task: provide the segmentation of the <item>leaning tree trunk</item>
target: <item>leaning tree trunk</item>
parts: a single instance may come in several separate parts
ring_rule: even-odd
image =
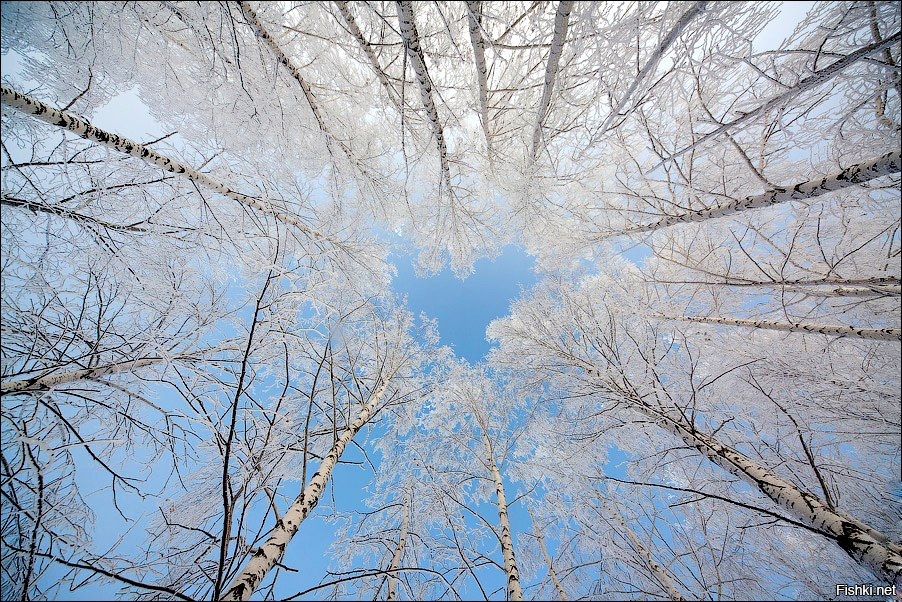
[[[558,4],[555,17],[553,37],[546,66],[542,97],[538,109],[532,140],[531,158],[535,159],[538,155],[543,123],[550,104],[552,93],[559,70],[559,64],[569,26],[569,19],[572,8],[573,2],[569,0],[561,0]]]
[[[831,79],[841,71],[872,54],[886,50],[898,43],[902,37],[902,32],[898,32],[892,36],[859,49],[823,68],[816,71],[787,90],[748,112],[743,112],[740,117],[728,122],[705,134],[688,146],[669,156],[666,160],[672,160],[696,148],[700,145],[732,128],[742,125],[756,117],[779,107],[787,106],[790,99]]]
[[[326,123],[317,99],[309,83],[305,80],[297,67],[284,52],[259,19],[255,12],[246,1],[240,0],[239,5],[245,17],[257,36],[270,48],[280,64],[284,66],[296,81],[301,89],[321,132],[323,133],[329,153],[334,156],[333,145],[336,141],[341,148],[342,152],[351,165],[357,164],[348,148],[332,134]]]
[[[551,558],[547,551],[542,533],[531,509],[528,510],[532,520],[537,540],[548,569],[549,576],[557,590],[559,599],[566,602],[569,599],[559,580],[557,575],[553,568]]]
[[[603,506],[615,519],[630,542],[635,551],[641,557],[642,561],[649,569],[662,586],[671,600],[682,602],[685,599],[676,587],[667,571],[656,562],[647,548],[638,538],[626,522],[619,510],[613,508],[605,501],[603,497],[598,496]]]
[[[497,504],[501,533],[500,540],[504,561],[505,571],[507,575],[507,590],[508,598],[511,602],[523,600],[523,596],[514,551],[505,493],[501,473],[495,462],[493,449],[487,434],[483,434],[488,454],[489,466],[496,488]]]
[[[105,145],[114,149],[145,161],[171,173],[182,174],[192,181],[240,203],[268,214],[284,224],[295,227],[309,237],[339,246],[334,240],[312,229],[296,217],[276,209],[259,199],[236,191],[192,168],[167,157],[145,146],[126,138],[96,127],[86,120],[57,109],[38,100],[7,87],[2,86],[2,103],[38,118],[46,122],[63,128],[87,140]]]
[[[699,1],[684,13],[648,59],[640,72],[633,81],[618,103],[612,110],[600,131],[606,131],[617,118],[637,88],[655,69],[666,52],[683,31],[695,17],[705,10],[707,1]]]
[[[876,329],[834,325],[788,323],[763,320],[751,320],[717,317],[687,316],[679,316],[661,315],[665,319],[681,320],[700,323],[721,324],[790,332],[801,332],[877,340],[902,340],[902,329],[888,328]]]
[[[199,355],[206,352],[224,351],[230,347],[217,347],[188,353],[179,353],[166,357],[159,356],[149,357],[63,372],[47,372],[27,378],[4,382],[0,386],[0,395],[33,391],[42,391],[58,385],[81,380],[95,380],[103,376],[136,370],[140,368],[170,361],[195,359]]]
[[[427,70],[416,26],[412,3],[408,1],[397,1],[398,10],[399,28],[409,58],[417,78],[424,108],[425,108],[435,136],[439,154],[442,178],[446,186],[450,191],[451,181],[447,147],[443,130],[437,109],[433,99],[433,91],[432,82]]]
[[[649,232],[668,227],[676,224],[698,222],[731,215],[739,212],[766,207],[786,202],[811,199],[834,191],[861,184],[880,177],[899,173],[902,168],[902,153],[895,151],[868,161],[852,165],[841,171],[818,179],[801,182],[789,188],[776,187],[769,191],[706,209],[666,217],[649,224],[627,227],[616,234],[629,234]]]
[[[469,34],[473,50],[475,67],[479,92],[479,104],[480,116],[487,147],[488,164],[493,165],[493,157],[492,142],[489,127],[488,96],[488,70],[485,58],[485,40],[482,34],[482,2],[477,0],[467,0]]]
[[[387,75],[381,66],[372,47],[363,35],[353,16],[346,1],[342,0],[335,0],[334,2],[339,10],[351,34],[355,39],[367,58],[376,75],[399,114],[404,114],[397,91],[390,82]]]
[[[409,527],[410,506],[411,501],[409,492],[405,498],[403,510],[403,514],[398,544],[393,555],[389,568],[388,576],[388,588],[386,600],[392,601],[397,599],[396,591],[397,581],[397,571],[403,554]]]
[[[300,525],[317,505],[333,470],[347,445],[361,428],[367,423],[383,396],[388,386],[387,379],[367,403],[361,409],[357,417],[337,440],[306,487],[277,522],[265,542],[253,553],[251,558],[222,596],[220,600],[248,600],[269,572],[283,557],[288,544],[298,530]]]
[[[673,418],[659,410],[646,405],[642,400],[626,396],[631,407],[648,417],[661,427],[682,439],[688,446],[698,451],[718,466],[749,483],[802,523],[807,524],[823,535],[835,541],[851,557],[860,564],[869,568],[882,579],[902,587],[902,548],[882,533],[859,521],[833,509],[824,501],[756,463],[740,452],[721,443],[711,435],[702,432],[681,418]]]

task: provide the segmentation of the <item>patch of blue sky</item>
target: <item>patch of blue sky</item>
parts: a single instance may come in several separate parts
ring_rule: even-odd
[[[416,315],[424,312],[429,318],[437,320],[442,343],[453,347],[456,356],[474,364],[482,360],[491,347],[485,336],[485,329],[491,321],[509,314],[510,303],[518,297],[521,290],[530,288],[538,280],[534,269],[534,260],[520,247],[508,245],[496,259],[480,259],[475,264],[473,273],[464,280],[457,279],[447,267],[435,276],[419,278],[415,274],[413,254],[401,251],[393,253],[390,259],[397,269],[397,274],[392,283],[393,292],[406,296],[409,309]]]

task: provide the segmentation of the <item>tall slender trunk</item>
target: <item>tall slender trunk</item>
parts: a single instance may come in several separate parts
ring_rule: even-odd
[[[794,292],[803,293],[810,296],[823,297],[871,297],[898,296],[902,295],[902,286],[896,285],[872,286],[843,286],[828,288],[830,287],[813,287],[791,286],[783,287],[783,290]]]
[[[366,424],[385,393],[389,381],[385,380],[371,398],[361,409],[357,417],[348,428],[335,442],[309,483],[277,522],[264,543],[254,552],[245,566],[222,596],[221,600],[248,600],[275,564],[281,560],[288,544],[298,530],[300,525],[317,505],[333,470],[347,445],[362,427]]]
[[[558,73],[560,61],[569,26],[569,20],[573,2],[569,0],[561,0],[558,4],[555,17],[554,30],[551,47],[546,65],[542,97],[539,105],[532,139],[531,156],[534,160],[538,155],[543,123],[550,104],[552,93]]]
[[[819,179],[801,182],[789,188],[776,187],[769,191],[710,208],[666,217],[649,224],[627,227],[618,234],[629,234],[653,231],[677,224],[696,222],[732,215],[739,212],[761,208],[791,201],[812,199],[827,193],[864,183],[883,176],[899,173],[902,168],[902,152],[894,151],[871,160],[852,165],[843,170]]]
[[[542,554],[547,566],[549,575],[557,590],[559,599],[563,601],[570,600],[563,588],[553,567],[551,559],[547,551],[542,533],[531,509],[527,509],[533,523],[536,536]]]
[[[342,0],[336,0],[335,3],[339,10],[349,30],[366,56],[376,75],[392,102],[395,106],[399,114],[403,113],[398,94],[388,78],[388,76],[380,65],[372,47],[364,37],[351,12],[346,1]]]
[[[652,282],[663,284],[692,284],[706,286],[742,287],[757,288],[777,288],[795,292],[805,293],[814,296],[895,296],[902,295],[902,287],[899,283],[899,278],[891,277],[851,279],[835,278],[812,279],[808,280],[802,279],[759,281],[729,276],[722,276],[723,280],[666,280],[656,279]],[[695,269],[690,266],[684,266],[690,269]]]
[[[480,116],[487,147],[487,152],[489,164],[493,165],[493,153],[491,136],[489,132],[488,93],[487,74],[488,70],[485,59],[485,41],[482,35],[482,1],[467,0],[469,34],[474,55],[474,60],[479,91],[479,104]]]
[[[739,477],[756,488],[796,519],[811,526],[825,536],[835,541],[855,561],[869,568],[882,579],[902,587],[902,548],[890,540],[886,535],[857,520],[832,509],[826,502],[754,462],[742,453],[721,443],[711,435],[701,432],[681,418],[675,419],[635,398],[631,395],[625,395],[631,407],[648,417],[664,429],[679,437],[690,447],[698,451],[719,467]]]
[[[494,460],[494,452],[488,435],[484,433],[484,437],[488,458],[490,471],[496,487],[497,504],[500,527],[500,540],[507,577],[507,589],[508,599],[512,602],[521,601],[523,597],[514,551],[505,493],[501,473]]]
[[[401,527],[398,544],[393,555],[389,568],[388,579],[388,588],[386,600],[391,601],[397,599],[396,591],[397,581],[397,573],[395,572],[398,568],[403,554],[409,527],[410,506],[411,504],[410,494],[408,493],[405,498]]]
[[[87,140],[102,144],[129,155],[143,160],[171,173],[182,174],[192,181],[240,203],[268,214],[284,224],[295,227],[309,237],[340,246],[332,239],[312,229],[296,217],[273,208],[267,203],[259,199],[236,191],[215,180],[208,176],[132,140],[98,128],[85,120],[53,107],[34,98],[4,86],[2,86],[2,103],[69,131]]]
[[[433,89],[431,79],[428,73],[416,26],[412,3],[408,1],[397,1],[398,10],[399,28],[409,58],[417,78],[421,95],[422,102],[432,127],[439,153],[441,171],[443,180],[449,191],[451,185],[450,172],[446,142],[436,106],[433,99]]]
[[[845,337],[860,338],[878,340],[902,340],[902,329],[892,328],[876,329],[837,325],[807,324],[769,321],[765,320],[751,320],[717,317],[687,316],[681,316],[661,315],[664,319],[680,320],[700,323],[719,324],[757,328],[769,330],[823,334]]]
[[[692,21],[696,16],[705,10],[707,2],[699,0],[684,13],[650,56],[640,72],[635,78],[605,121],[600,131],[606,131],[618,116],[638,87],[655,69],[666,52],[677,38]]]
[[[156,356],[120,362],[64,372],[46,372],[32,377],[3,382],[0,386],[0,395],[29,391],[38,391],[45,390],[54,386],[85,379],[89,380],[112,374],[130,371],[168,361],[187,360],[195,359],[203,353],[221,351],[231,349],[231,347],[216,347],[187,353],[177,353],[168,357]]]
[[[844,69],[870,55],[890,48],[899,42],[902,37],[902,32],[896,32],[893,36],[886,38],[863,47],[836,61],[824,68],[818,70],[781,94],[776,96],[754,109],[742,113],[740,117],[726,123],[705,134],[688,146],[676,152],[665,160],[672,160],[696,148],[700,145],[732,128],[739,126],[758,116],[778,107],[787,106],[790,99],[808,90],[828,81]]]
[[[304,79],[299,70],[284,52],[259,19],[254,11],[246,1],[242,0],[238,2],[242,12],[255,33],[271,50],[280,64],[284,66],[298,83],[320,129],[324,136],[329,153],[334,156],[333,144],[337,142],[345,157],[352,166],[356,164],[348,148],[332,134],[326,123],[318,100],[308,82]]]
[[[638,538],[626,522],[619,510],[608,504],[603,497],[599,496],[602,506],[613,516],[620,526],[622,532],[630,542],[632,546],[642,560],[662,586],[671,600],[683,602],[685,599],[676,587],[667,571],[656,562],[648,549]]]

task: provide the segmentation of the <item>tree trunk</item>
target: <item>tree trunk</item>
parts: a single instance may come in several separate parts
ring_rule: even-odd
[[[538,155],[543,123],[550,104],[552,93],[559,69],[559,64],[569,25],[569,19],[572,8],[573,2],[569,0],[562,0],[558,3],[554,26],[554,33],[546,66],[543,91],[538,110],[532,141],[531,155],[534,160]]]
[[[598,496],[603,506],[615,519],[635,550],[642,560],[662,586],[671,600],[682,602],[685,599],[676,587],[667,571],[656,562],[647,548],[637,537],[630,527],[627,524],[619,510],[613,508],[605,501],[603,497]]]
[[[902,153],[895,151],[869,161],[853,165],[841,171],[819,179],[798,183],[790,188],[776,187],[769,191],[710,208],[663,218],[653,223],[625,228],[618,234],[630,234],[655,231],[675,224],[697,222],[731,215],[743,211],[757,209],[791,201],[812,199],[827,193],[864,183],[883,176],[899,173],[902,168]]]
[[[780,107],[789,106],[788,100],[810,89],[827,81],[844,69],[871,54],[889,49],[902,39],[902,32],[898,32],[890,37],[861,48],[838,60],[824,68],[817,71],[794,86],[750,111],[741,113],[741,116],[716,128],[688,146],[676,152],[665,160],[670,160],[674,159],[732,128],[741,125],[759,115]]]
[[[481,122],[487,146],[487,152],[489,164],[493,163],[492,141],[489,131],[489,123],[487,83],[487,67],[485,59],[485,41],[483,37],[481,28],[482,20],[482,2],[471,0],[466,2],[468,10],[468,21],[469,33],[474,55],[474,60],[479,91],[479,105]]]
[[[296,217],[275,209],[261,200],[233,190],[202,173],[129,139],[95,127],[88,121],[52,107],[36,99],[4,86],[2,86],[2,103],[38,118],[46,122],[63,128],[87,140],[105,145],[119,151],[143,160],[171,173],[182,174],[191,180],[240,203],[268,214],[284,224],[295,227],[309,237],[327,242],[340,247],[335,241],[307,226]]]
[[[798,520],[811,526],[825,536],[835,541],[851,557],[860,564],[869,568],[880,578],[902,587],[902,547],[892,542],[887,536],[865,524],[832,509],[827,503],[757,464],[738,451],[720,443],[712,436],[699,431],[682,419],[674,419],[636,399],[629,397],[630,406],[647,416],[664,429],[679,437],[689,446],[697,450],[719,467],[739,477],[755,487]]]
[[[278,60],[291,74],[298,83],[324,137],[330,155],[334,156],[333,145],[337,140],[332,134],[326,124],[317,100],[310,86],[303,78],[299,70],[282,50],[260,21],[255,13],[248,3],[242,0],[239,4],[242,11],[255,33],[272,51]],[[347,147],[339,141],[338,144],[346,158],[352,166],[356,164]]]
[[[553,568],[551,559],[547,551],[541,531],[533,513],[531,509],[528,509],[529,513],[534,526],[535,534],[548,569],[549,575],[558,592],[559,599],[563,601],[569,600]]]
[[[306,487],[276,523],[265,542],[252,554],[251,558],[223,595],[221,600],[248,600],[273,566],[283,558],[287,545],[296,533],[300,525],[317,505],[333,470],[347,445],[356,434],[367,422],[386,391],[388,384],[387,379],[375,393],[367,404],[363,406],[357,417],[337,440]]]
[[[666,319],[679,320],[702,323],[731,325],[790,332],[805,332],[809,333],[833,335],[840,337],[847,337],[877,340],[902,340],[902,329],[893,328],[875,329],[835,325],[787,323],[762,320],[751,320],[716,317],[688,316],[677,316],[663,315],[659,317]]]
[[[346,1],[342,0],[337,0],[335,3],[351,33],[365,54],[377,77],[384,88],[399,114],[403,113],[398,94],[389,80],[387,75],[380,65],[372,47],[364,37],[351,12]]]
[[[79,380],[86,379],[90,380],[106,375],[135,370],[144,367],[168,361],[184,360],[191,359],[204,352],[223,351],[226,347],[208,349],[187,354],[175,354],[169,357],[150,357],[65,372],[45,374],[31,377],[0,383],[0,395],[31,391],[39,391],[48,389],[54,386]]]
[[[403,553],[409,526],[410,505],[411,503],[410,494],[408,493],[405,499],[401,528],[398,544],[392,558],[389,569],[387,600],[392,601],[397,599],[396,588],[398,580],[396,570],[398,569]]]
[[[426,111],[434,133],[439,152],[442,177],[449,190],[451,186],[450,173],[447,148],[437,109],[433,99],[432,83],[428,73],[419,40],[412,4],[408,1],[397,1],[400,32],[410,61],[418,80],[423,105]]]
[[[600,131],[606,131],[618,116],[638,87],[657,66],[660,60],[676,39],[696,16],[705,10],[707,2],[698,1],[684,13],[651,55],[640,72],[633,81],[616,106],[612,110]]]
[[[501,474],[494,460],[494,454],[492,446],[487,434],[484,434],[489,463],[489,467],[496,486],[497,505],[501,532],[500,541],[504,560],[505,570],[507,574],[507,588],[508,600],[512,602],[521,601],[523,597],[518,568],[516,563],[507,506],[506,498]]]

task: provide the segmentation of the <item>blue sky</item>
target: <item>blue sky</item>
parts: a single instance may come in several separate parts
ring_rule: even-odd
[[[489,349],[489,344],[485,339],[485,329],[492,320],[508,314],[510,303],[519,296],[521,288],[529,288],[538,280],[533,270],[534,261],[521,247],[507,246],[496,260],[482,259],[476,262],[474,272],[464,280],[456,279],[448,268],[433,277],[416,278],[411,254],[393,254],[391,258],[398,272],[392,283],[393,292],[407,296],[409,308],[416,316],[423,312],[430,318],[437,319],[442,343],[453,347],[455,354],[473,364],[481,360]]]

